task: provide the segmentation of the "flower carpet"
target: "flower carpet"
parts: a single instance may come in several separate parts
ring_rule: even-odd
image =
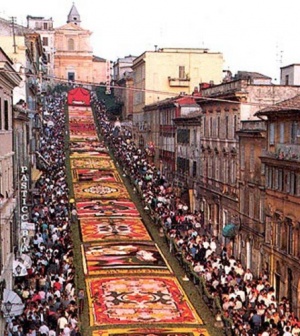
[[[69,106],[69,138],[70,162],[74,196],[82,240],[81,247],[83,266],[86,282],[86,293],[89,305],[89,322],[92,329],[92,336],[209,336],[201,318],[196,311],[160,250],[153,241],[142,220],[140,213],[132,200],[112,160],[104,143],[99,140],[91,108],[87,107]]]

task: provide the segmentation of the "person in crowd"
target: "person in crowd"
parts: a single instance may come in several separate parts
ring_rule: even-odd
[[[118,132],[113,132],[114,124],[108,120],[104,103],[97,100],[96,95],[92,93],[92,105],[95,110],[96,122],[106,145],[110,147],[119,168],[123,170],[125,177],[130,179],[133,189],[147,208],[154,224],[162,226],[165,235],[170,241],[170,251],[178,255],[190,264],[196,275],[204,280],[208,291],[220,300],[224,315],[232,320],[234,335],[279,335],[289,336],[298,334],[299,323],[291,310],[290,302],[284,297],[277,303],[275,289],[270,286],[268,272],[263,272],[256,278],[251,270],[244,267],[241,261],[235,258],[228,247],[221,244],[214,235],[211,221],[205,219],[205,214],[200,211],[191,212],[187,203],[181,199],[179,191],[154,164],[148,152],[136,146],[130,130],[119,128]],[[33,199],[32,218],[36,231],[29,246],[24,246],[24,252],[29,254],[33,262],[27,278],[15,284],[15,289],[20,295],[25,305],[21,320],[11,325],[18,333],[20,325],[24,336],[35,336],[37,332],[52,336],[64,335],[81,336],[79,325],[84,306],[84,291],[75,289],[75,271],[73,263],[73,246],[70,233],[71,221],[77,218],[77,208],[68,206],[69,190],[66,182],[65,151],[65,115],[63,109],[63,97],[48,98],[47,105],[48,116],[46,118],[39,151],[43,157],[38,163],[42,174],[36,184],[38,195]],[[55,123],[55,127],[49,127],[47,118]]]

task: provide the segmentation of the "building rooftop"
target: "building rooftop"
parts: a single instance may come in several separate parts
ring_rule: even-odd
[[[262,109],[254,114],[257,116],[269,115],[274,113],[275,112],[300,112],[300,95],[296,95],[295,97],[288,99],[285,100],[273,105],[267,107]]]

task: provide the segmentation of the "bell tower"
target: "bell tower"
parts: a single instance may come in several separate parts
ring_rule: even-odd
[[[75,4],[74,1],[71,9],[68,15],[67,23],[72,23],[76,25],[80,26],[81,20],[80,21],[80,16],[76,7],[75,8]]]

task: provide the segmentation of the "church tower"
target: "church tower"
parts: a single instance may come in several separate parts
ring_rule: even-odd
[[[75,6],[74,1],[71,9],[68,15],[67,23],[72,23],[76,25],[80,26],[80,24],[81,22],[79,13],[76,7]]]
[[[93,55],[93,49],[90,42],[90,38],[92,32],[82,27],[79,13],[73,2],[72,7],[68,15],[67,23],[60,27],[54,29],[54,46],[55,50],[54,61],[54,76],[59,80],[70,82],[76,82],[88,85],[95,83],[106,83],[106,81],[110,80],[110,62],[102,58]]]

